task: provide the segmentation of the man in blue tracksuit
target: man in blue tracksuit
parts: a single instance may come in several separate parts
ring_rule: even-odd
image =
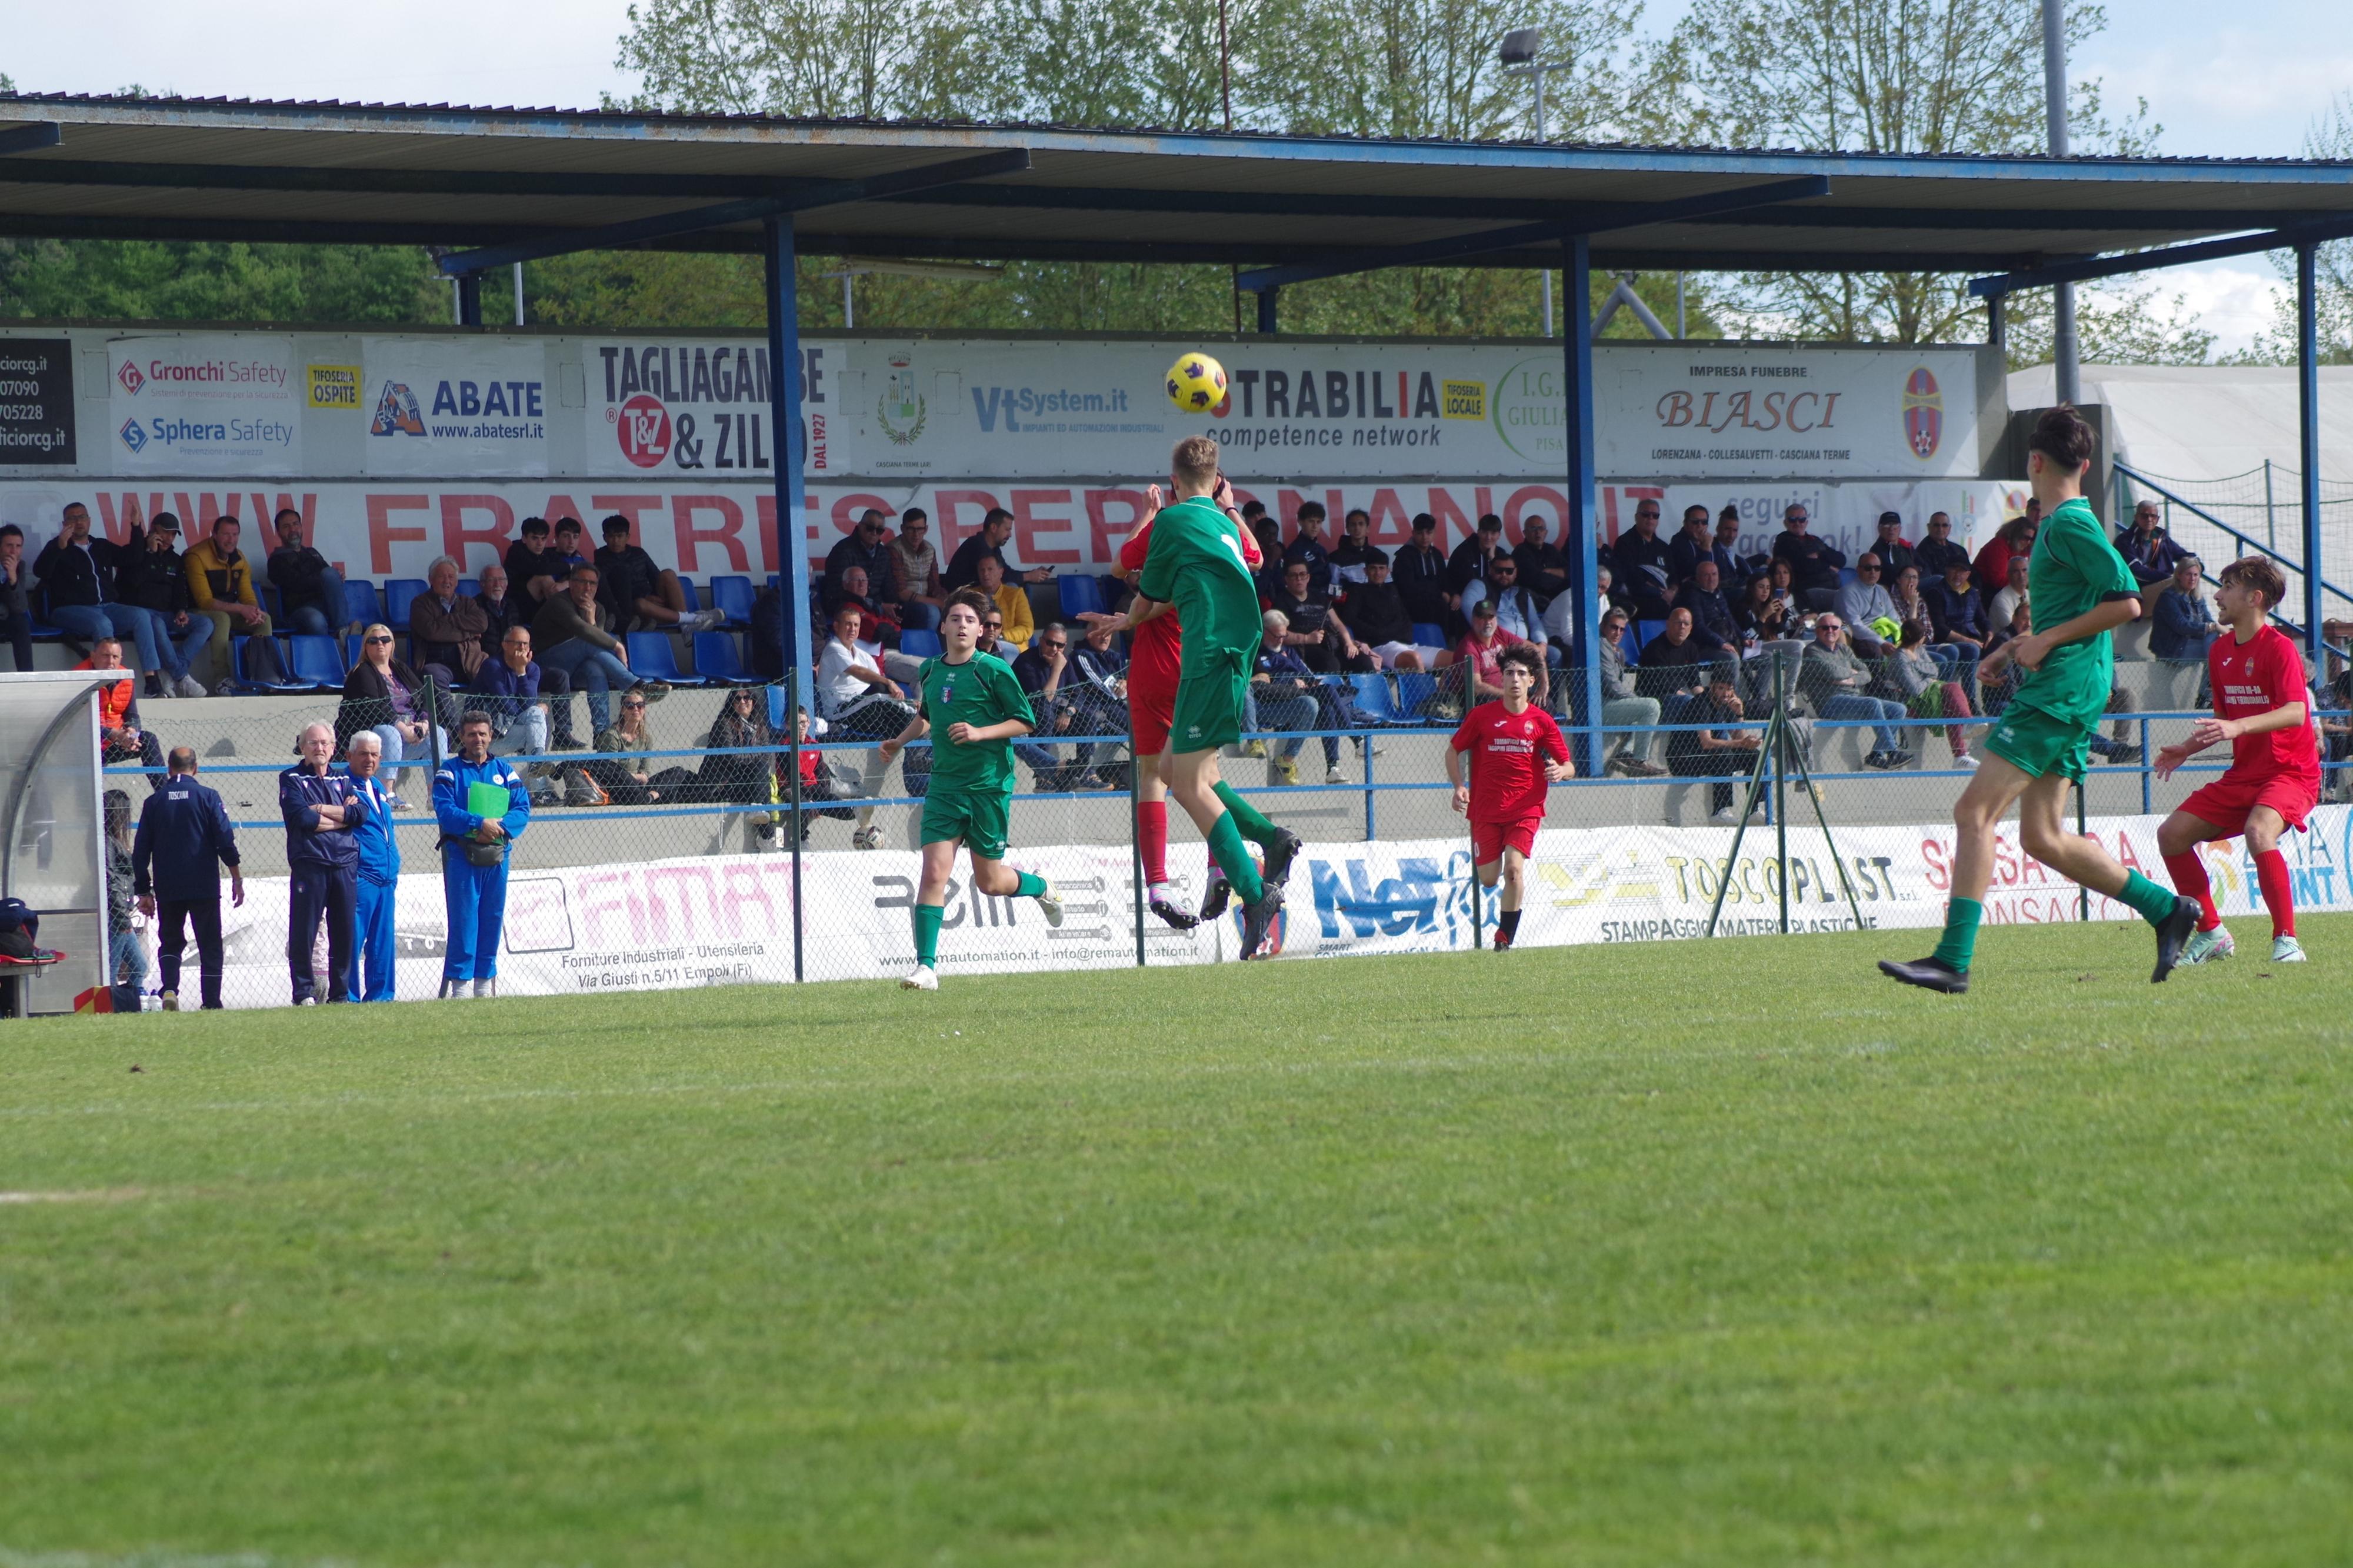
[[[355,934],[346,986],[353,998],[361,1002],[395,1001],[396,902],[401,864],[391,812],[391,798],[378,776],[383,742],[372,730],[354,731],[346,752],[347,772],[367,810],[356,830],[357,863]]]
[[[224,952],[218,873],[225,864],[230,873],[233,905],[242,907],[245,892],[234,832],[219,794],[196,782],[197,759],[192,747],[174,747],[167,758],[168,775],[162,788],[151,794],[142,808],[132,845],[133,889],[142,913],[157,921],[159,965],[164,1009],[177,1012],[184,944],[192,925],[199,958],[202,1007],[206,1010],[221,1009]]]
[[[316,1005],[318,986],[311,956],[321,915],[327,920],[329,942],[328,1001],[337,1004],[350,999],[347,988],[356,910],[357,829],[368,810],[352,779],[330,770],[335,740],[332,726],[318,722],[303,729],[298,742],[301,762],[280,774],[280,801],[286,829],[290,883],[290,925],[288,954],[293,1002],[297,1006]]]
[[[460,719],[458,753],[447,760],[434,776],[432,800],[439,829],[448,930],[441,998],[465,995],[464,985],[470,980],[475,997],[494,994],[512,841],[529,825],[530,803],[527,784],[504,758],[491,756],[491,721],[487,712],[470,709]],[[478,784],[507,792],[505,810],[476,811],[473,806],[493,804],[472,798]]]

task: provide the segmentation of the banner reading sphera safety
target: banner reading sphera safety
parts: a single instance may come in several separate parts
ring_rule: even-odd
[[[291,338],[259,334],[203,334],[116,339],[109,343],[110,405],[114,470],[121,474],[290,476],[301,470],[301,392]]]
[[[371,338],[364,342],[364,399],[367,412],[366,469],[371,475],[428,476],[533,476],[547,473],[546,353],[540,340],[442,338]]]

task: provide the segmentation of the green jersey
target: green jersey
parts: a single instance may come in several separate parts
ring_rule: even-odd
[[[1138,592],[1149,598],[1176,603],[1183,628],[1183,668],[1189,671],[1198,666],[1197,652],[1212,663],[1229,663],[1232,656],[1252,659],[1261,639],[1261,615],[1256,587],[1245,561],[1240,525],[1207,498],[1193,498],[1163,509],[1153,521],[1148,553],[1137,583]]]
[[[2029,589],[2032,627],[2039,633],[2091,612],[2106,601],[2137,595],[2141,590],[2088,504],[2079,498],[2065,501],[2041,522],[2031,558]],[[2113,686],[2113,639],[2108,632],[2052,648],[2039,669],[2028,673],[2012,701],[2076,723],[2094,723],[2103,713]]]
[[[958,744],[949,738],[949,726],[959,721],[976,727],[994,725],[1016,718],[1035,728],[1035,711],[1008,664],[993,655],[976,651],[965,663],[954,664],[942,658],[924,661],[920,671],[920,708],[929,725],[934,754],[930,790],[1010,794],[1016,785],[1011,739]]]

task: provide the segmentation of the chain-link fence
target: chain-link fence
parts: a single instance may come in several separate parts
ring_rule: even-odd
[[[2285,574],[2288,591],[2278,613],[2300,622],[2305,603],[2303,513],[2300,473],[2267,461],[2261,468],[2215,479],[2182,479],[2142,472],[2121,463],[2116,468],[2116,515],[2128,521],[2140,501],[2154,502],[2168,536],[2206,563],[2210,579],[2229,563],[2259,548],[2275,554]],[[2326,618],[2353,616],[2353,481],[2323,478],[2319,483],[2322,577]]]
[[[614,692],[597,714],[582,693],[494,713],[495,749],[522,773],[533,800],[510,860],[499,974],[510,992],[895,976],[910,965],[931,746],[883,754],[911,710],[886,698],[819,720],[796,740],[783,688],[709,686]],[[2007,698],[1958,648],[1932,650],[1927,670],[1878,659],[1837,675],[1787,643],[1761,657],[1719,664],[1653,654],[1609,672],[1597,726],[1588,723],[1584,672],[1551,668],[1539,699],[1570,740],[1579,776],[1550,789],[1523,942],[1701,935],[1721,892],[1717,930],[1742,931],[1929,921],[1952,808]],[[1348,952],[1471,945],[1494,921],[1493,896],[1474,886],[1466,821],[1452,810],[1444,754],[1472,690],[1460,666],[1440,672],[1371,672],[1255,687],[1250,734],[1220,760],[1223,777],[1271,822],[1305,843],[1289,887],[1284,952]],[[133,822],[169,748],[188,745],[236,824],[249,897],[225,915],[228,1005],[281,1005],[289,999],[286,833],[277,789],[306,725],[380,734],[401,868],[392,921],[401,997],[435,995],[450,947],[432,774],[471,698],[426,691],[406,718],[326,697],[146,701],[139,738],[111,745],[106,785],[124,792]],[[1057,925],[1033,900],[980,892],[960,858],[944,894],[941,971],[1203,963],[1239,956],[1233,916],[1181,932],[1145,914],[1136,806],[1152,786],[1137,771],[1118,693],[1090,690],[1040,702],[1040,728],[1018,743],[1006,864],[1050,878],[1062,902]],[[2124,661],[2079,807],[2086,823],[2167,812],[2228,761],[2217,752],[2159,781],[2149,760],[2207,709],[2200,666]],[[1188,905],[1207,884],[1207,848],[1182,811],[1170,807],[1166,875]],[[2031,918],[2082,919],[2086,902],[2014,851],[1997,876],[2039,892]],[[2340,685],[2322,713],[2331,798],[2345,795],[2348,729]]]

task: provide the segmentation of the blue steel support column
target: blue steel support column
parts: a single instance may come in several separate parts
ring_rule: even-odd
[[[2320,500],[2316,271],[2316,244],[2306,242],[2296,247],[2297,289],[2300,492],[2303,516],[2304,577],[2308,658],[2316,680],[2326,680],[2327,667],[2324,648]]]
[[[480,273],[470,271],[459,275],[457,280],[459,325],[478,328],[483,326]]]
[[[1271,287],[1259,291],[1257,295],[1257,330],[1261,334],[1272,335],[1278,331],[1278,289]]]
[[[1567,663],[1571,670],[1581,671],[1582,689],[1577,707],[1585,737],[1585,776],[1598,776],[1602,760],[1600,691],[1593,609],[1597,597],[1594,380],[1591,339],[1589,237],[1583,233],[1569,233],[1563,239],[1564,435],[1567,451],[1565,544],[1570,568],[1567,592],[1576,596]]]
[[[777,536],[783,667],[794,709],[814,712],[808,602],[809,558],[807,537],[800,412],[800,345],[797,310],[796,245],[792,217],[784,215],[765,220],[765,258],[771,397],[770,411]],[[794,813],[786,830],[791,844],[794,972],[797,984],[803,979],[804,902],[802,889],[799,731],[795,713],[786,712]]]

